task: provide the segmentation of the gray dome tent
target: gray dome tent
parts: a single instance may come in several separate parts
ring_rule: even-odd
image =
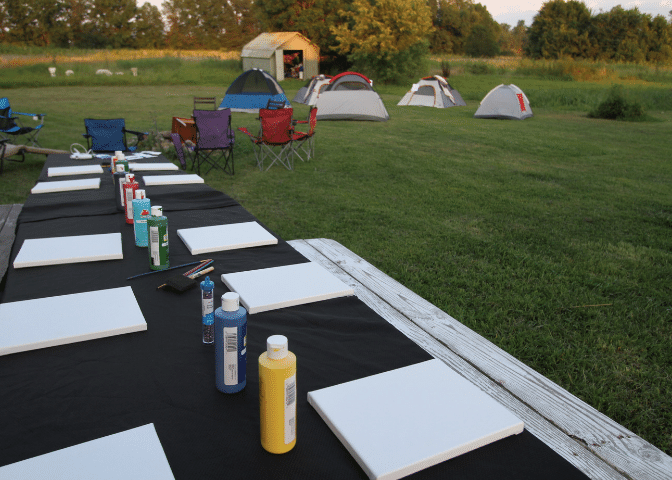
[[[474,118],[518,119],[522,120],[533,116],[529,101],[523,91],[513,84],[509,85],[501,84],[490,91],[483,99],[479,107],[474,115]]]
[[[358,72],[344,72],[332,78],[329,83],[319,94],[316,101],[317,113],[317,120],[358,120],[385,121],[389,120],[389,115],[379,95],[373,90],[372,83],[368,78]]]
[[[452,88],[448,82],[441,76],[436,75],[429,77],[424,77],[409,90],[399,102],[397,106],[426,106],[438,108],[447,108],[457,106],[466,106],[466,104],[457,90]]]

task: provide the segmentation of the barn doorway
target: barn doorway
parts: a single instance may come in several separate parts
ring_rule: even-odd
[[[283,53],[284,75],[285,78],[289,78],[304,79],[304,65],[303,50],[284,50]]]

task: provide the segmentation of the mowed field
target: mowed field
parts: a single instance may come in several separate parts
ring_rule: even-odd
[[[387,122],[319,122],[316,137],[316,158],[305,164],[297,160],[294,172],[275,166],[267,172],[257,170],[249,139],[238,131],[235,149],[235,177],[212,171],[205,179],[208,184],[227,193],[285,239],[330,238],[336,240],[458,320],[667,453],[672,454],[672,256],[672,84],[638,78],[589,82],[573,82],[504,72],[476,75],[455,69],[449,80],[467,100],[467,107],[447,109],[395,106],[409,86],[376,86],[392,118]],[[41,145],[68,150],[72,143],[83,143],[83,118],[125,118],[129,130],[170,130],[171,116],[190,116],[193,96],[222,96],[239,71],[220,70],[221,83],[187,73],[197,64],[180,66],[188,80],[181,84],[175,71],[166,84],[138,85],[112,78],[108,84],[2,89],[15,110],[47,113]],[[499,83],[515,83],[528,94],[535,117],[522,121],[480,120],[472,118],[481,98]],[[645,105],[647,122],[620,122],[587,118],[587,111],[604,96],[614,80]],[[24,164],[7,163],[0,179],[0,203],[23,203],[36,180],[45,157],[30,156]],[[255,114],[233,113],[233,127],[259,128]],[[283,85],[290,100],[303,82],[287,80]],[[306,118],[308,107],[295,104],[295,118]]]

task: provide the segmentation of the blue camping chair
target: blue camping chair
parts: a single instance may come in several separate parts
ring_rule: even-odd
[[[134,151],[137,146],[129,146],[126,139],[126,132],[137,136],[136,143],[144,139],[148,132],[138,132],[125,129],[125,120],[123,119],[84,119],[86,131],[83,135],[87,140],[87,149],[97,152]]]
[[[25,136],[25,146],[30,142],[31,146],[41,147],[37,138],[43,126],[45,114],[26,113],[18,112],[12,110],[7,96],[0,99],[0,130],[1,138],[6,139],[12,136],[16,138],[20,136]],[[40,123],[34,127],[24,126],[15,115],[19,115],[31,117]]]

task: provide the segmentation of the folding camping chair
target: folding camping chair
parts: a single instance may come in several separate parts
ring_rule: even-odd
[[[281,109],[285,107],[285,101],[281,100],[277,100],[269,99],[267,103],[266,109]]]
[[[84,119],[86,133],[82,135],[87,139],[87,149],[96,152],[134,151],[138,146],[129,146],[126,139],[126,133],[136,135],[136,143],[144,139],[148,132],[138,132],[125,129],[125,121],[122,117],[121,119]]]
[[[175,147],[177,155],[181,165],[182,170],[186,170],[187,166],[187,158],[191,159],[192,163],[192,171],[194,168],[194,160],[192,155],[185,154],[183,147],[183,140],[178,133],[171,133],[171,138]]]
[[[24,136],[26,145],[30,142],[31,146],[41,147],[38,141],[38,136],[44,123],[45,114],[26,113],[18,112],[12,110],[7,96],[0,99],[0,130],[1,138],[6,138]],[[34,127],[24,126],[15,115],[19,115],[31,117],[40,123]]]
[[[194,97],[194,104],[193,109],[196,110],[202,110],[201,106],[203,105],[212,107],[212,110],[216,110],[216,98],[214,97]]]
[[[254,145],[254,151],[258,166],[263,172],[263,163],[266,158],[274,159],[266,169],[267,170],[277,161],[291,171],[293,167],[292,160],[292,147],[293,133],[292,120],[293,108],[284,108],[276,110],[264,109],[259,109],[260,131],[256,137],[245,128],[241,127],[237,129],[249,136]],[[279,149],[278,154],[274,149]]]
[[[194,149],[194,161],[198,175],[202,164],[207,163],[211,165],[205,174],[216,167],[229,174],[234,175],[234,161],[233,150],[235,142],[235,135],[231,126],[231,111],[228,107],[221,110],[210,111],[204,110],[194,110],[193,114],[198,135],[197,142]]]
[[[309,161],[312,156],[314,159],[314,137],[316,125],[317,107],[311,107],[308,115],[308,119],[304,121],[300,120],[296,120],[292,123],[295,125],[302,124],[308,124],[309,128],[308,132],[296,131],[293,133],[292,140],[292,151],[301,161]],[[304,159],[303,155],[305,155],[305,160]]]

